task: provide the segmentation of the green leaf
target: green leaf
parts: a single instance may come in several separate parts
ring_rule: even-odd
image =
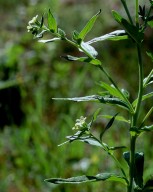
[[[96,21],[98,17],[101,12],[101,9],[99,12],[90,19],[86,25],[79,34],[78,37],[78,39],[84,40],[84,39],[86,36],[90,31],[93,27],[95,22]]]
[[[151,97],[153,97],[153,92],[152,92],[150,93],[149,93],[145,95],[143,95],[142,100],[143,101]],[[137,99],[132,103],[133,107],[135,107],[137,105],[138,99]]]
[[[87,42],[89,44],[90,44],[102,41],[108,40],[115,41],[128,39],[128,36],[126,32],[124,31],[126,30],[117,30],[112,32],[99,37],[97,37]]]
[[[50,31],[54,33],[58,32],[57,31],[57,24],[56,20],[50,10],[49,8],[48,15],[48,26]]]
[[[42,40],[38,40],[38,42],[44,43],[48,43],[61,40],[61,38],[51,38],[53,39]]]
[[[114,98],[104,97],[96,95],[92,95],[92,96],[79,97],[69,98],[52,98],[55,100],[65,100],[79,102],[87,102],[92,101],[99,102],[104,104],[108,104],[115,105],[122,107],[126,109],[128,109],[128,108],[127,104],[123,101],[117,98]]]
[[[124,177],[119,176],[113,173],[102,173],[98,174],[94,176],[89,176],[85,175],[81,176],[73,177],[67,179],[59,178],[51,178],[44,180],[47,182],[53,183],[56,184],[77,184],[90,182],[103,181],[114,181],[122,183],[126,185],[126,181]]]
[[[92,119],[93,122],[96,121],[98,116],[101,111],[101,108],[98,108],[93,115],[93,121]]]
[[[118,121],[129,123],[130,123],[130,121],[126,119],[122,116],[116,116],[115,120],[116,119]],[[114,116],[108,115],[99,115],[102,117],[108,119],[110,119]]]
[[[80,50],[79,48],[80,51],[85,53],[85,54],[90,56],[90,57],[94,59],[98,54],[98,53],[95,49],[95,48],[88,44],[82,41],[80,45]]]
[[[70,61],[77,61],[89,63],[95,65],[101,65],[101,61],[100,61],[97,59],[92,59],[88,57],[76,57],[69,55],[65,56],[61,56],[64,58]]]
[[[148,76],[145,78],[144,78],[143,82],[143,86],[144,88],[148,85],[153,83],[153,69],[152,69]]]
[[[123,27],[124,27],[125,30],[128,34],[135,42],[139,44],[140,43],[142,42],[144,38],[144,34],[140,31],[138,30],[140,29],[135,26],[131,24],[118,13],[116,11],[112,11],[112,13],[116,21]]]
[[[121,99],[124,99],[120,92],[112,85],[110,85],[104,82],[100,82],[99,84],[103,89],[107,90],[110,94],[111,95],[117,97]]]
[[[106,126],[103,130],[100,135],[100,140],[102,140],[102,138],[105,132],[111,127],[114,122],[115,118],[116,117],[118,113],[114,115],[110,120]]]

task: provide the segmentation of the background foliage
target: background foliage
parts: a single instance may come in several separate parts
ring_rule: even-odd
[[[87,20],[101,8],[102,13],[97,22],[94,30],[90,33],[89,37],[100,36],[105,33],[113,30],[118,29],[118,25],[111,18],[111,10],[114,9],[120,10],[120,2],[117,0],[108,0],[107,2],[98,0],[31,0],[27,1],[23,0],[1,0],[0,15],[1,20],[0,41],[0,144],[0,191],[5,192],[40,192],[52,191],[57,192],[64,191],[68,192],[72,191],[77,192],[122,191],[122,186],[114,186],[113,183],[107,187],[102,183],[87,184],[75,187],[70,185],[64,185],[56,186],[47,184],[43,180],[49,177],[68,177],[75,176],[86,173],[91,175],[100,172],[111,170],[114,166],[106,155],[96,149],[76,143],[58,148],[57,145],[62,142],[65,136],[71,134],[75,119],[83,115],[92,115],[96,108],[96,104],[92,104],[52,101],[51,97],[69,97],[87,95],[100,91],[100,87],[95,83],[104,78],[97,70],[93,71],[92,66],[75,62],[70,63],[60,58],[61,55],[68,54],[77,55],[76,50],[64,43],[59,45],[54,43],[45,45],[39,43],[35,40],[31,40],[31,34],[27,33],[26,27],[29,20],[35,15],[47,12],[49,7],[54,12],[62,27],[68,33],[74,29],[80,30]],[[136,55],[134,50],[134,46],[125,41],[118,43],[109,42],[100,44],[96,47],[105,66],[114,76],[120,87],[124,87],[132,93],[129,97],[134,98],[137,87]],[[119,125],[116,123],[114,127],[104,139],[109,140],[110,145],[115,141],[117,146],[126,144],[127,131],[124,123]],[[151,150],[153,135],[146,134],[143,140],[139,139],[138,152],[139,148],[144,150],[146,154],[146,162],[145,167],[151,167],[153,155]],[[148,31],[144,48],[144,59],[148,66],[145,70],[146,74],[152,68],[152,64],[150,60],[146,55],[145,51],[153,48],[152,40],[153,38],[152,34]],[[107,119],[101,119],[95,126],[95,134],[101,127],[107,123]],[[108,111],[108,115],[113,115],[119,111],[102,106],[102,111]],[[153,168],[144,173],[147,179],[153,172]],[[144,114],[147,109],[147,103],[145,103]],[[119,151],[117,155],[121,157],[122,151]],[[143,5],[147,1],[141,1]]]

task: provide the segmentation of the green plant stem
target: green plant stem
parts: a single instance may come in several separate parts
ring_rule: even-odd
[[[139,0],[136,0],[135,3],[135,12],[136,10],[135,16],[135,20],[137,26],[139,23],[139,13],[138,15],[139,9]]]
[[[122,3],[126,12],[128,17],[131,24],[133,24],[133,22],[129,11],[125,0],[121,0]]]
[[[134,178],[135,164],[135,148],[136,140],[136,136],[131,136],[130,145],[130,168],[129,173],[130,179],[129,183],[130,181],[128,188],[128,192],[132,192],[133,190],[133,184]]]
[[[111,82],[121,95],[122,97],[127,103],[129,107],[131,113],[134,113],[134,110],[130,102],[129,101],[121,91],[113,80],[107,72],[102,66],[98,66],[100,70],[104,73],[109,80]]]
[[[137,45],[138,60],[139,70],[139,85],[138,100],[137,105],[135,111],[133,126],[136,126],[138,118],[140,112],[140,108],[142,100],[143,92],[143,77],[144,79],[143,68],[142,60],[141,51],[141,45]]]

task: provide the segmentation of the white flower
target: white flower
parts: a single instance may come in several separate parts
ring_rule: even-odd
[[[81,116],[80,119],[76,119],[76,121],[75,126],[71,129],[76,130],[77,130],[85,126],[83,125],[86,125],[86,117]]]
[[[28,22],[29,26],[36,23],[38,16],[37,14],[36,16],[32,18],[33,19]]]

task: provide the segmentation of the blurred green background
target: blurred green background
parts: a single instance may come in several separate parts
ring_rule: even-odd
[[[112,20],[111,11],[113,9],[119,10],[125,16],[119,0],[75,0],[0,0],[0,18],[1,22],[0,39],[0,192],[66,192],[90,192],[123,191],[123,186],[112,183],[102,183],[86,184],[74,186],[70,185],[60,185],[58,186],[45,183],[44,179],[51,177],[67,177],[76,176],[84,174],[92,175],[100,172],[119,171],[111,160],[103,151],[78,142],[60,147],[56,146],[64,141],[66,136],[72,134],[72,128],[75,122],[75,119],[81,116],[91,116],[99,105],[92,103],[79,103],[56,101],[51,100],[51,98],[58,97],[71,97],[95,94],[101,91],[96,82],[106,80],[98,70],[92,66],[82,63],[70,63],[59,57],[68,54],[77,55],[77,50],[63,42],[47,44],[38,43],[26,29],[29,20],[34,16],[38,14],[40,16],[50,8],[55,15],[61,28],[65,30],[69,37],[74,29],[80,31],[90,17],[102,9],[102,13],[99,18],[92,32],[88,35],[87,40],[96,36],[100,36],[106,33],[120,28],[116,22]],[[124,41],[120,42],[105,42],[94,45],[99,52],[99,57],[108,71],[113,75],[115,80],[121,88],[127,89],[131,94],[131,101],[136,95],[136,90],[138,89],[137,58],[134,44],[130,41]],[[128,127],[123,123],[116,122],[114,126],[105,137],[105,141],[112,145],[128,145]],[[153,172],[153,156],[151,146],[153,143],[153,135],[147,134],[138,140],[138,150],[144,150],[146,155],[145,172],[145,179]],[[145,74],[146,76],[152,67],[150,59],[146,56],[145,51],[150,49],[153,50],[153,38],[152,31],[148,29],[145,39],[143,51],[145,67]],[[126,113],[119,109],[108,107],[102,105],[102,114],[113,115],[117,112],[128,118]],[[100,130],[109,121],[105,119],[100,119],[95,125],[94,131],[96,135]],[[142,115],[148,110],[152,100],[143,104],[145,105]],[[126,168],[125,162],[122,159],[122,151],[118,151],[117,156]],[[128,3],[133,13],[133,2]],[[153,121],[150,117],[150,123]]]

